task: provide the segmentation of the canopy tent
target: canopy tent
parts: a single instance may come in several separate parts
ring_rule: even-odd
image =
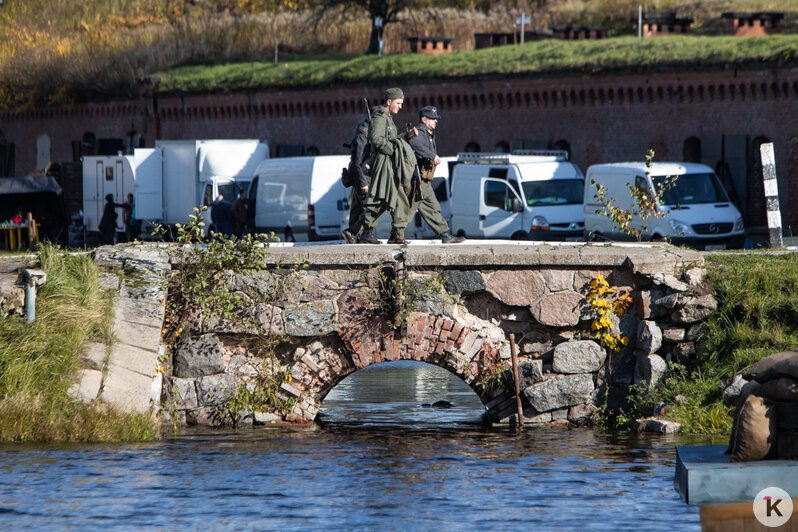
[[[52,176],[27,176],[21,177],[0,178],[0,195],[13,194],[27,194],[45,192],[52,192],[56,194],[61,194],[62,190],[56,181]]]

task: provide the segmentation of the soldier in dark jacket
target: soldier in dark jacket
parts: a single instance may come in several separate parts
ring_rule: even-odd
[[[351,155],[348,170],[348,176],[352,185],[349,201],[350,205],[349,228],[341,233],[348,243],[354,243],[357,232],[352,229],[363,213],[363,204],[369,192],[370,177],[364,173],[362,166],[371,153],[368,142],[368,131],[371,115],[377,112],[380,106],[375,106],[370,109],[370,113],[357,127],[355,133],[350,143],[350,149]]]
[[[417,159],[421,180],[422,199],[417,202],[411,194],[409,209],[398,213],[405,227],[412,218],[417,210],[430,227],[440,238],[443,244],[463,242],[464,238],[454,236],[450,233],[448,224],[442,216],[440,205],[431,186],[437,165],[441,162],[437,152],[435,137],[435,130],[440,117],[435,106],[425,106],[419,112],[420,123],[416,127],[418,135],[409,141]]]
[[[356,223],[342,233],[348,242],[354,241],[356,236],[358,243],[380,244],[372,232],[380,215],[387,210],[391,212],[393,229],[389,243],[406,243],[403,237],[404,228],[395,214],[397,208],[409,208],[407,192],[415,165],[415,157],[407,141],[418,133],[413,127],[406,133],[399,134],[391,116],[399,112],[403,106],[404,96],[400,88],[390,88],[385,91],[383,97],[385,103],[373,115],[369,128],[368,137],[370,149],[376,151],[368,194],[363,204],[364,211]]]

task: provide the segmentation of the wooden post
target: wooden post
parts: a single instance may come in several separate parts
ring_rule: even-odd
[[[766,213],[769,232],[770,248],[779,248],[783,246],[781,216],[779,203],[778,190],[773,143],[765,143],[760,146],[760,151],[763,174],[764,192],[766,204]]]
[[[514,380],[517,409],[517,413],[519,424],[519,428],[523,429],[524,420],[522,404],[520,396],[520,383],[518,370],[517,357],[514,334],[510,333],[509,337],[510,341],[512,364]]]

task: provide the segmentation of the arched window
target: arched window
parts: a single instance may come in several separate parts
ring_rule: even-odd
[[[570,143],[564,139],[560,139],[553,144],[553,149],[558,150],[565,150],[568,154],[568,159],[571,160],[571,150]]]
[[[510,147],[508,142],[504,141],[500,141],[495,145],[494,150],[495,153],[509,153],[510,151]]]
[[[683,162],[701,163],[701,143],[700,139],[694,136],[691,136],[684,141],[683,148]]]
[[[470,142],[465,146],[464,151],[467,152],[480,152],[481,150],[480,146],[478,143],[474,142]]]

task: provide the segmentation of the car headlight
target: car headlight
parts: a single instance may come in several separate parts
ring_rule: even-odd
[[[735,222],[733,231],[737,232],[738,231],[743,231],[744,229],[744,225],[743,218],[739,217]]]
[[[532,218],[531,227],[532,230],[550,230],[549,224],[545,217],[538,215]]]
[[[688,224],[678,220],[674,219],[669,219],[668,222],[673,232],[679,235],[688,235],[693,233],[691,228]]]

